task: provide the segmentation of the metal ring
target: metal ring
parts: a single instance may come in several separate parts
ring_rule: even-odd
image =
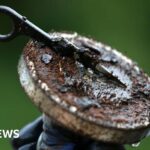
[[[0,34],[0,41],[7,41],[12,39],[16,37],[18,33],[16,27],[17,27],[16,24],[17,26],[17,21],[15,17],[16,13],[15,11],[10,8],[6,6],[0,6],[0,13],[4,14],[10,17],[12,21],[13,26],[12,27],[12,31],[11,29],[10,33],[6,34],[2,35],[4,34]]]

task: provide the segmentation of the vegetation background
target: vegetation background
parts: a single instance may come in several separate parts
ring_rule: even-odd
[[[150,0],[42,0],[0,0],[0,5],[5,5],[9,6],[13,8],[22,14],[29,17],[27,18],[46,31],[54,30],[55,31],[75,31],[83,35],[90,36],[117,49],[135,61],[150,75]],[[19,129],[27,123],[31,121],[40,115],[40,113],[35,106],[31,103],[29,99],[26,95],[21,87],[18,79],[17,68],[17,64],[23,48],[29,39],[28,37],[18,37],[12,41],[5,43],[0,43],[0,129]],[[0,33],[7,33],[11,28],[10,19],[0,14]],[[11,147],[9,143],[9,139],[0,139],[0,150],[11,150]],[[150,146],[149,138],[147,138],[142,141],[140,146],[134,150],[147,150],[148,150]],[[130,146],[127,146],[127,150],[133,150]]]

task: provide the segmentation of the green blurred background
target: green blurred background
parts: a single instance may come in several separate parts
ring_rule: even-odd
[[[134,60],[150,75],[150,0],[41,0],[0,0],[0,5],[7,5],[15,9],[22,14],[28,17],[27,18],[46,31],[54,30],[55,31],[75,31],[83,35],[89,36],[94,38],[111,46],[117,49]],[[26,43],[29,39],[28,37],[18,37],[12,41],[5,43],[0,43],[0,129],[20,129],[24,125],[40,115],[39,111],[33,105],[25,94],[19,83],[17,71],[17,63],[23,48]],[[11,29],[10,20],[6,17],[0,14],[0,33],[7,33]],[[12,150],[8,139],[0,139],[0,150]],[[150,144],[150,137],[141,142],[141,145],[137,148],[133,148],[139,150],[149,150]],[[128,150],[134,150],[130,146],[126,146]]]

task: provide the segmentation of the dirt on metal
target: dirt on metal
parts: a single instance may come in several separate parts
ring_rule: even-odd
[[[73,106],[74,110],[75,111],[79,112],[88,118],[93,118],[97,123],[101,122],[105,122],[112,126],[117,126],[121,128],[130,128],[146,126],[149,124],[150,96],[150,78],[133,62],[129,59],[110,47],[103,44],[87,38],[78,35],[68,39],[75,44],[80,50],[66,53],[64,48],[64,52],[59,53],[59,47],[52,48],[47,47],[43,44],[33,41],[29,42],[24,50],[24,57],[26,61],[31,61],[34,63],[36,75],[37,78],[34,80],[39,80],[43,82],[55,93],[60,97],[62,103],[67,104],[67,106]]]

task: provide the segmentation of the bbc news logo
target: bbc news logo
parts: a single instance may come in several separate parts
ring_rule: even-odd
[[[19,130],[17,129],[13,130],[15,129],[9,130],[0,129],[0,139],[7,138],[19,138]]]

